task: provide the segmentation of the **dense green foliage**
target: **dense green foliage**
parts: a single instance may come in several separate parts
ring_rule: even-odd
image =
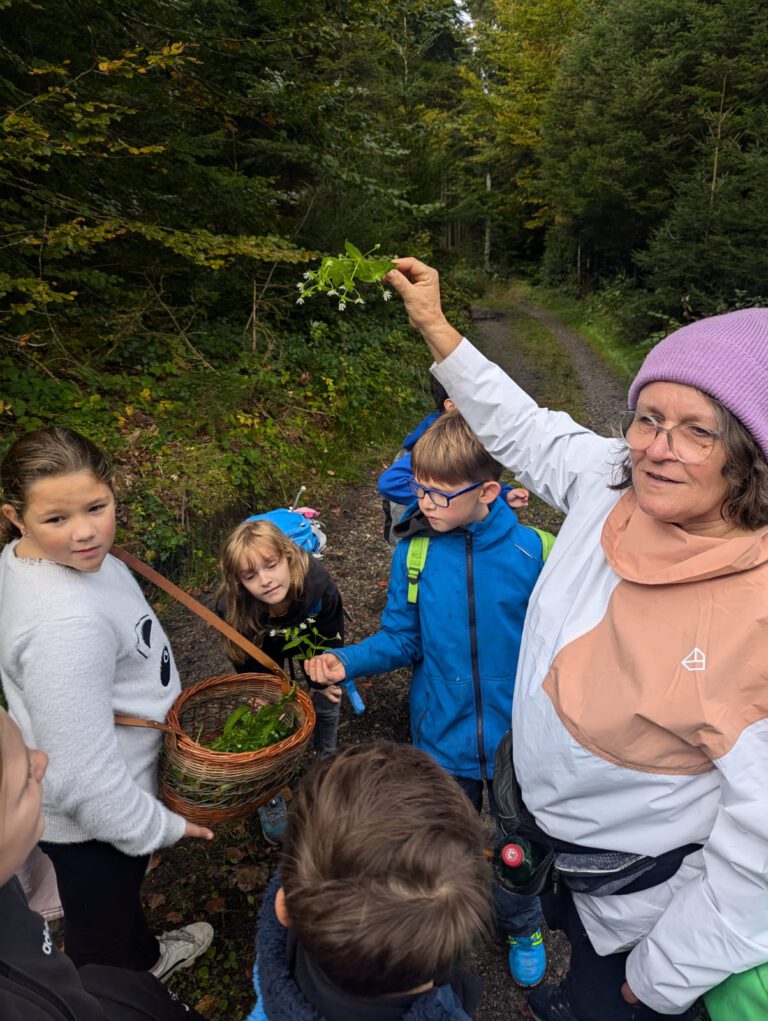
[[[427,360],[404,325],[394,325],[384,314],[376,327],[352,319],[329,323],[318,319],[307,322],[307,334],[283,332],[271,354],[256,356],[225,331],[209,336],[206,351],[211,367],[171,356],[164,361],[143,360],[138,349],[131,369],[98,372],[74,367],[64,379],[21,371],[9,355],[0,360],[0,381],[6,418],[22,431],[55,421],[73,427],[97,440],[118,457],[119,521],[137,551],[162,567],[191,570],[191,560],[199,560],[203,569],[218,546],[221,529],[232,523],[233,516],[288,504],[300,482],[308,484],[308,502],[321,503],[329,478],[354,479],[354,466],[381,452],[376,437],[386,438],[392,450],[423,407]]]
[[[432,260],[473,293],[481,293],[489,271],[536,265],[547,282],[602,292],[604,302],[620,309],[625,336],[643,337],[676,321],[758,301],[766,293],[768,202],[765,5],[737,0],[451,0],[298,0],[289,6],[270,0],[49,0],[1,0],[0,225],[0,449],[21,431],[57,420],[81,429],[116,453],[121,478],[122,524],[140,551],[169,568],[208,558],[223,524],[239,512],[287,502],[300,481],[337,478],[389,445],[420,409],[427,357],[410,332],[397,302],[342,308],[322,294],[303,304],[295,286],[351,241],[364,253],[412,254]],[[448,281],[450,315],[462,304]]]
[[[250,705],[239,705],[228,717],[220,734],[206,746],[215,751],[233,753],[258,751],[285,739],[294,731],[296,722],[294,716],[286,709],[295,698],[296,685],[294,683],[288,692],[275,702],[255,708]]]
[[[577,286],[580,291],[604,288],[623,312],[624,331],[637,338],[680,321],[766,300],[768,209],[768,114],[765,54],[768,50],[768,18],[765,4],[736,0],[603,0],[575,3],[566,0],[485,0],[478,8],[477,44],[465,94],[466,118],[474,126],[472,160],[490,173],[485,198],[476,173],[477,216],[474,250],[478,251],[482,215],[493,224],[492,248],[496,265],[504,266],[512,255],[536,260],[547,282]]]
[[[0,72],[4,101],[0,142],[0,295],[0,417],[3,446],[22,431],[55,421],[80,429],[115,453],[120,471],[121,523],[139,550],[165,567],[185,567],[213,551],[223,518],[288,501],[302,480],[319,502],[323,478],[348,475],[383,443],[392,449],[423,404],[426,359],[398,308],[356,309],[343,318],[326,297],[298,308],[296,283],[323,252],[337,252],[349,237],[363,248],[431,254],[431,221],[436,215],[441,161],[431,125],[455,95],[462,30],[451,0],[390,0],[379,5],[310,0],[284,5],[267,0],[129,0],[125,3],[0,0],[3,20]]]
[[[104,359],[131,336],[188,336],[211,318],[226,317],[257,330],[292,286],[293,276],[279,270],[287,263],[305,262],[309,251],[336,251],[347,237],[390,249],[422,229],[431,207],[421,201],[430,182],[423,158],[428,132],[424,111],[448,104],[456,14],[448,0],[417,4],[386,2],[372,16],[368,5],[302,0],[290,5],[234,0],[133,0],[121,5],[88,1],[38,3],[5,0],[0,72],[7,97],[0,174],[4,205],[0,284],[10,300],[6,340],[48,348],[57,345]]]
[[[702,0],[624,0],[605,4],[562,61],[549,101],[548,140],[542,178],[554,211],[548,270],[555,276],[574,272],[573,251],[580,249],[581,271],[594,278],[622,272],[635,275],[655,296],[643,305],[676,318],[697,317],[755,300],[765,293],[768,167],[765,53],[768,46],[768,23],[764,6],[737,0],[713,3]]]
[[[498,265],[520,256],[537,257],[541,255],[542,227],[547,223],[547,207],[538,172],[544,140],[543,118],[554,75],[565,46],[589,16],[594,0],[497,0],[480,5],[473,56],[464,67],[463,107],[457,130],[472,147],[470,157],[463,166],[463,185],[467,194],[474,194],[481,213],[489,219],[493,260]]]

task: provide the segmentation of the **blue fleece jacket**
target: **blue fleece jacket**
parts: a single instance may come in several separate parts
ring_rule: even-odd
[[[439,534],[432,531],[420,511],[409,508],[408,516],[394,531],[401,540],[394,549],[387,600],[379,632],[360,643],[333,651],[346,666],[347,679],[387,672],[406,666],[414,666],[410,695],[410,713],[413,744],[430,754],[448,773],[471,778],[491,778],[496,747],[510,726],[512,700],[522,629],[529,597],[543,564],[541,539],[532,529],[519,523],[513,511],[498,497],[491,505],[486,518],[467,527]],[[429,553],[419,582],[417,604],[407,603],[407,556],[410,537],[419,534],[430,535]]]
[[[266,891],[259,918],[257,937],[257,958],[254,968],[254,980],[257,1002],[247,1021],[333,1021],[333,1018],[322,1018],[305,998],[291,975],[287,955],[288,932],[277,919],[274,908],[275,897],[278,886],[278,880],[274,878]],[[403,1016],[403,1021],[471,1021],[450,985],[441,985],[419,996]],[[370,1017],[370,1009],[365,1016]]]

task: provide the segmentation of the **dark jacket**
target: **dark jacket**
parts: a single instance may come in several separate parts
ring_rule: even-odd
[[[446,533],[435,534],[415,504],[409,510],[409,516],[394,529],[400,540],[394,550],[387,599],[379,632],[358,644],[340,649],[336,653],[345,666],[347,679],[388,672],[403,666],[413,666],[410,699],[412,741],[452,774],[475,779],[492,777],[495,749],[510,726],[512,702],[521,637],[528,600],[543,565],[542,541],[534,530],[520,524],[512,510],[499,498],[495,499],[485,519]],[[418,602],[408,603],[407,555],[411,536],[430,535],[430,544],[418,588]]]
[[[0,888],[0,1018],[4,1021],[186,1021],[201,1020],[198,1014],[173,997],[161,982],[147,972],[137,972],[101,965],[89,965],[78,971],[71,960],[54,946],[47,922],[29,908],[19,881],[14,877]]]
[[[379,1017],[391,1018],[391,1004],[384,1003],[382,1015],[378,1015],[376,1000],[357,1000],[342,993],[338,995],[339,1007],[345,1014],[320,1014],[307,1000],[294,979],[297,943],[276,918],[274,907],[278,881],[275,877],[265,893],[258,924],[254,978],[257,1002],[247,1021],[336,1021],[337,1017],[348,1016],[351,1008],[357,1021],[378,1021]],[[466,1004],[465,1008],[451,985],[442,985],[410,999],[411,1003],[403,1008],[402,1021],[470,1021],[482,993],[482,983],[474,976],[456,969],[456,988]]]

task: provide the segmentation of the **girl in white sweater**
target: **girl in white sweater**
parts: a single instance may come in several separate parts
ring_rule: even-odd
[[[207,923],[197,923],[157,938],[149,929],[140,901],[140,887],[151,852],[187,836],[210,840],[213,833],[168,810],[157,798],[157,772],[161,735],[155,730],[115,726],[115,712],[163,721],[181,688],[167,637],[128,569],[109,554],[115,535],[115,505],[111,461],[92,442],[70,430],[51,426],[25,435],[11,446],[0,468],[3,524],[8,542],[0,555],[0,674],[10,713],[28,746],[44,749],[50,759],[42,805],[46,823],[44,849],[53,862],[65,915],[65,949],[77,965],[100,963],[151,971],[163,978],[193,962],[210,944],[213,930]]]

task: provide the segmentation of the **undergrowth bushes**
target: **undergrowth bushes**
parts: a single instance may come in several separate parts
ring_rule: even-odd
[[[163,570],[191,581],[208,574],[223,531],[244,515],[288,504],[302,482],[308,486],[306,501],[322,505],[336,482],[355,480],[362,468],[397,448],[402,435],[428,407],[428,354],[398,309],[375,315],[309,319],[298,332],[280,333],[267,352],[244,350],[241,335],[228,336],[219,323],[211,330],[209,351],[205,334],[196,336],[198,355],[181,347],[153,347],[149,342],[116,352],[109,365],[94,369],[63,355],[38,354],[0,359],[0,455],[21,432],[54,423],[77,429],[113,453],[117,467],[119,540]]]

